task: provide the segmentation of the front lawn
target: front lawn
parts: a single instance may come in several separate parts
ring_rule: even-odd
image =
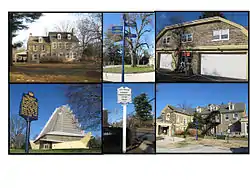
[[[56,63],[32,64],[28,63],[22,64],[20,63],[10,66],[10,82],[101,82],[101,63],[96,62],[92,61],[93,62],[70,63]]]
[[[154,72],[154,67],[152,66],[142,66],[132,67],[129,65],[125,65],[125,73],[141,73],[150,72]],[[103,69],[103,72],[108,73],[121,73],[122,71],[122,66],[118,66],[120,67],[108,67]]]
[[[63,154],[76,153],[74,154],[81,153],[101,153],[101,149],[57,149],[51,150],[53,149],[47,150],[31,150],[30,148],[29,153],[37,153],[41,154],[46,153],[58,153]],[[10,149],[10,154],[21,154],[25,153],[25,150],[23,149]]]

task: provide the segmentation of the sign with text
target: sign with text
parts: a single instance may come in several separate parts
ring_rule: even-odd
[[[128,33],[130,34],[126,34],[126,37],[132,38],[136,38],[137,36],[138,35],[134,34]]]
[[[115,34],[122,34],[123,32],[123,26],[112,26],[112,33]]]
[[[137,26],[136,22],[125,22],[125,26],[130,27],[136,27]]]
[[[131,103],[132,101],[132,90],[130,88],[126,87],[121,87],[117,89],[117,91],[118,103],[123,104]]]
[[[24,93],[22,97],[21,103],[20,104],[20,108],[19,115],[28,121],[38,120],[38,101],[36,97],[35,99],[33,92],[29,92],[26,94]]]

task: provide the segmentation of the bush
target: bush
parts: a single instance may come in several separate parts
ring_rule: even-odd
[[[187,130],[187,133],[191,136],[196,136],[196,129],[191,129],[191,128]],[[201,136],[201,132],[202,131],[198,130],[198,136]]]
[[[176,130],[175,133],[175,135],[184,135],[184,131],[182,130]]]
[[[89,142],[88,145],[88,146],[90,149],[101,148],[101,139],[97,139],[94,137],[92,137]]]

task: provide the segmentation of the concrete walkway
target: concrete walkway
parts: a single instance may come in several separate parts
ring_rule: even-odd
[[[125,74],[125,82],[155,82],[155,72],[149,72],[145,73],[137,73]],[[104,81],[113,82],[121,82],[121,73],[103,73],[103,79]]]

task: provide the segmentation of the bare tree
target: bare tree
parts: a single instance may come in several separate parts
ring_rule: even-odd
[[[143,36],[147,33],[152,31],[153,30],[146,27],[147,26],[153,22],[152,18],[150,17],[155,14],[153,13],[127,13],[125,14],[124,15],[124,19],[125,18],[127,22],[132,24],[136,27],[131,27],[129,26],[125,33],[127,34],[131,34],[133,29],[134,31],[135,29],[136,38],[134,38],[126,37],[126,41],[128,44],[130,48],[131,64],[131,66],[136,66],[135,58],[137,57],[138,59],[137,61],[139,61],[137,54],[140,49],[143,46],[147,46],[145,47],[149,48],[149,45],[147,41],[143,40]],[[138,24],[140,21],[140,25]]]
[[[26,121],[21,117],[17,115],[12,115],[10,118],[10,144],[15,148],[21,148],[25,141],[24,133],[26,126]]]
[[[184,102],[177,105],[178,107],[184,110],[190,109],[192,106],[193,105],[189,104],[185,101]]]
[[[72,32],[72,30],[74,27],[74,22],[73,22],[69,20],[65,20],[63,21],[62,21],[55,25],[55,30],[59,32]]]
[[[67,85],[65,89],[65,96],[66,96],[68,100],[67,101],[77,118],[82,127],[82,128],[87,129],[96,130],[100,129],[101,121],[101,112],[102,114],[101,105],[101,85],[99,84],[70,84],[72,85]]]

